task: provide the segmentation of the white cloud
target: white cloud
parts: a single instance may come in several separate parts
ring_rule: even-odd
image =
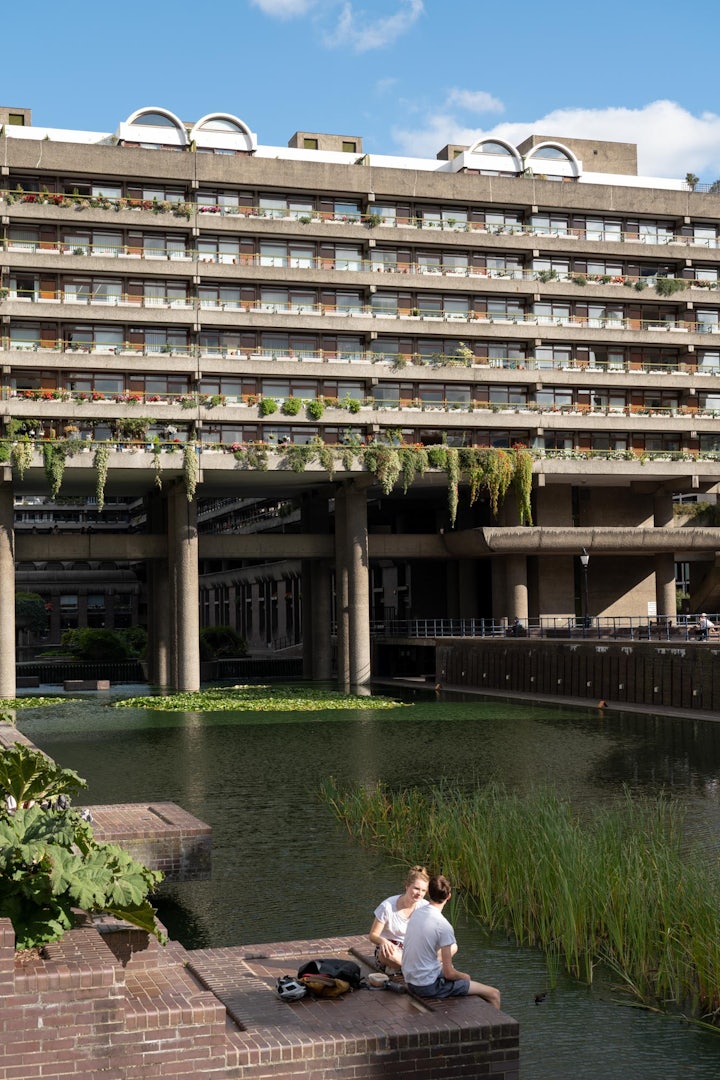
[[[446,100],[446,105],[451,106],[455,105],[467,111],[480,113],[495,112],[499,113],[504,112],[504,106],[502,102],[488,93],[480,90],[476,91],[457,89],[450,90]]]
[[[272,17],[283,18],[291,18],[307,14],[314,5],[315,0],[251,0],[252,4],[260,9],[263,13]]]
[[[363,52],[389,45],[411,28],[424,12],[424,0],[400,0],[401,9],[394,14],[376,18],[369,16],[364,12],[356,13],[351,2],[347,0],[344,4],[334,31],[325,35],[325,44],[331,47],[348,46],[357,52]]]
[[[661,99],[639,108],[580,109],[572,108],[557,109],[533,121],[516,123],[504,122],[490,128],[472,128],[461,123],[450,108],[464,92],[452,91],[443,107],[427,116],[423,127],[416,130],[395,128],[392,135],[401,151],[412,156],[434,157],[439,149],[449,143],[470,145],[481,137],[500,137],[516,145],[531,134],[636,143],[638,147],[638,170],[641,175],[683,178],[690,171],[710,182],[720,176],[720,115],[708,112],[695,116],[676,102]],[[585,168],[591,168],[589,161],[584,163]]]

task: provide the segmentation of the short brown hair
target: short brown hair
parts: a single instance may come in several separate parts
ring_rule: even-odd
[[[438,903],[448,899],[451,894],[451,886],[449,881],[444,875],[436,875],[430,879],[428,887],[428,895],[432,901]]]

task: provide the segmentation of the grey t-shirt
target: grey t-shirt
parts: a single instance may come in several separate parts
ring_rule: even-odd
[[[416,910],[408,924],[403,951],[402,970],[405,981],[413,985],[422,986],[432,984],[442,973],[442,965],[437,953],[442,947],[454,945],[456,940],[452,926],[439,908],[429,903],[426,907]]]

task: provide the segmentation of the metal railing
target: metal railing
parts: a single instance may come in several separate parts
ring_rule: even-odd
[[[487,618],[455,619],[440,618],[436,619],[380,620],[371,623],[371,634],[376,637],[413,638],[523,638],[550,639],[554,638],[627,640],[682,641],[712,640],[719,632],[713,628],[705,638],[698,616],[608,616],[542,617],[536,620],[519,620],[515,623]],[[710,614],[710,621],[720,628],[720,615]]]

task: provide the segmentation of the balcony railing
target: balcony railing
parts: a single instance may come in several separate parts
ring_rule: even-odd
[[[345,255],[329,257],[211,252],[190,248],[179,250],[175,247],[155,247],[145,250],[126,245],[108,246],[107,242],[91,243],[81,245],[53,242],[8,239],[0,243],[2,249],[23,254],[89,256],[148,261],[197,262],[201,264],[304,270],[315,272],[340,271],[352,274],[360,272],[478,280],[499,280],[546,283],[555,282],[581,286],[624,286],[639,291],[658,286],[658,281],[683,282],[676,291],[694,289],[706,292],[719,291],[720,283],[716,278],[677,278],[659,274],[638,276],[626,274],[584,273],[567,269],[540,269],[516,267],[484,267],[468,265],[438,265],[417,262],[377,261],[360,257],[355,258]]]
[[[41,293],[2,288],[0,292],[0,301],[38,304],[62,303],[70,307],[93,306],[120,308],[232,312],[247,314],[268,314],[281,317],[311,316],[374,319],[411,320],[419,322],[484,324],[492,326],[521,326],[620,331],[627,333],[645,332],[662,334],[687,333],[720,335],[720,323],[701,320],[583,316],[563,313],[544,313],[520,311],[494,312],[425,308],[380,308],[360,302],[321,303],[316,301],[280,301],[258,298],[251,300],[224,297],[163,295],[137,296],[124,293],[103,294],[95,292],[81,293],[62,291]]]
[[[8,189],[0,192],[0,201],[9,206],[17,204],[47,205],[74,210],[143,211],[160,216],[170,215],[188,220],[194,215],[233,217],[290,221],[294,226],[327,223],[369,228],[388,227],[450,233],[466,232],[508,236],[522,236],[614,244],[631,243],[665,247],[669,245],[714,249],[720,246],[720,237],[678,234],[663,226],[643,231],[617,230],[600,226],[572,227],[562,224],[550,225],[519,222],[493,223],[465,219],[460,208],[455,218],[449,213],[440,219],[417,215],[400,218],[396,215],[369,211],[325,211],[249,205],[231,204],[194,203],[177,199],[166,200],[119,197],[69,195],[44,191],[33,192]]]
[[[438,619],[378,620],[371,623],[371,634],[376,637],[425,639],[442,638],[525,638],[544,639],[553,638],[622,640],[637,641],[703,641],[697,616],[664,616],[653,618],[642,616],[611,617],[607,616],[579,617],[545,617],[535,620],[520,620],[514,626],[506,621],[487,618],[467,619]],[[711,622],[718,624],[718,616],[711,614]]]
[[[568,357],[503,357],[475,354],[468,358],[457,354],[431,354],[379,352],[374,350],[310,349],[291,349],[259,347],[249,349],[219,344],[185,344],[139,343],[120,340],[114,343],[89,341],[53,342],[28,336],[21,339],[0,335],[0,352],[36,352],[44,354],[70,354],[148,356],[166,355],[189,359],[237,358],[245,361],[284,362],[354,365],[382,365],[396,371],[410,366],[441,370],[445,367],[488,367],[511,371],[564,371],[595,379],[608,372],[633,375],[720,376],[720,359],[704,364],[700,356],[698,364],[674,358],[666,360],[631,361],[626,358],[588,364],[587,360]]]

